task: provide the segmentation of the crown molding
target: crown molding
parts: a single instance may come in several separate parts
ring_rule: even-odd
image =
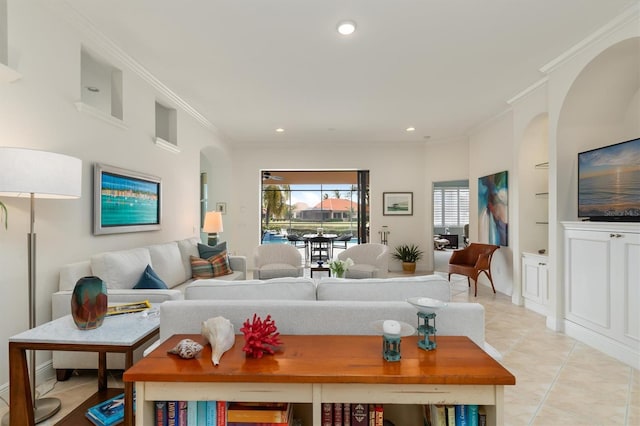
[[[129,55],[113,41],[100,32],[92,22],[78,11],[65,0],[46,2],[50,8],[58,13],[79,31],[91,43],[89,47],[94,51],[99,54],[110,57],[118,61],[141,78],[168,100],[170,102],[184,111],[206,128],[215,133],[220,135],[219,129],[203,115],[163,83],[144,67]]]
[[[574,57],[589,47],[613,33],[639,17],[640,13],[640,3],[636,3],[628,8],[615,18],[579,42],[557,57],[541,67],[539,70],[544,74],[548,74],[554,71],[560,66]]]
[[[522,100],[546,84],[548,80],[548,77],[544,77],[531,85],[514,96],[506,101],[508,105],[512,105]]]

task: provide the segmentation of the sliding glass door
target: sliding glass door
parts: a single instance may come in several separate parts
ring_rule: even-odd
[[[368,171],[262,171],[262,214],[261,239],[263,243],[276,243],[287,242],[290,235],[300,236],[318,233],[320,227],[325,234],[352,235],[351,243],[368,241]]]

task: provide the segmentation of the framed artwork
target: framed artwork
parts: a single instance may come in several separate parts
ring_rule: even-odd
[[[508,246],[508,172],[505,171],[479,178],[478,183],[478,212],[479,242],[504,246]]]
[[[225,202],[219,202],[217,203],[216,204],[216,211],[220,212],[221,214],[225,215],[227,211],[227,207]]]
[[[158,177],[98,163],[94,166],[94,189],[93,193],[94,209],[94,217],[93,222],[95,235],[133,232],[161,230],[162,180]]]
[[[383,192],[383,215],[387,216],[394,215],[413,215],[413,192]]]

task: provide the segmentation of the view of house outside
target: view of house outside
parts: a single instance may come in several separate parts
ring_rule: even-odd
[[[295,235],[316,234],[321,227],[323,233],[340,235],[349,234],[353,235],[352,243],[357,241],[358,202],[358,194],[357,187],[349,184],[307,184],[285,185],[270,184],[264,185],[262,197],[263,202],[262,223],[263,243],[286,242],[288,235]]]

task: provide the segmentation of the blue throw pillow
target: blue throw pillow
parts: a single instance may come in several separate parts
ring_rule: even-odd
[[[218,244],[214,246],[209,246],[204,244],[198,243],[198,247],[199,257],[203,259],[208,259],[212,257],[220,254],[227,251],[227,245],[226,241]]]
[[[138,281],[138,283],[132,288],[137,289],[168,289],[168,287],[149,265],[148,265]]]

